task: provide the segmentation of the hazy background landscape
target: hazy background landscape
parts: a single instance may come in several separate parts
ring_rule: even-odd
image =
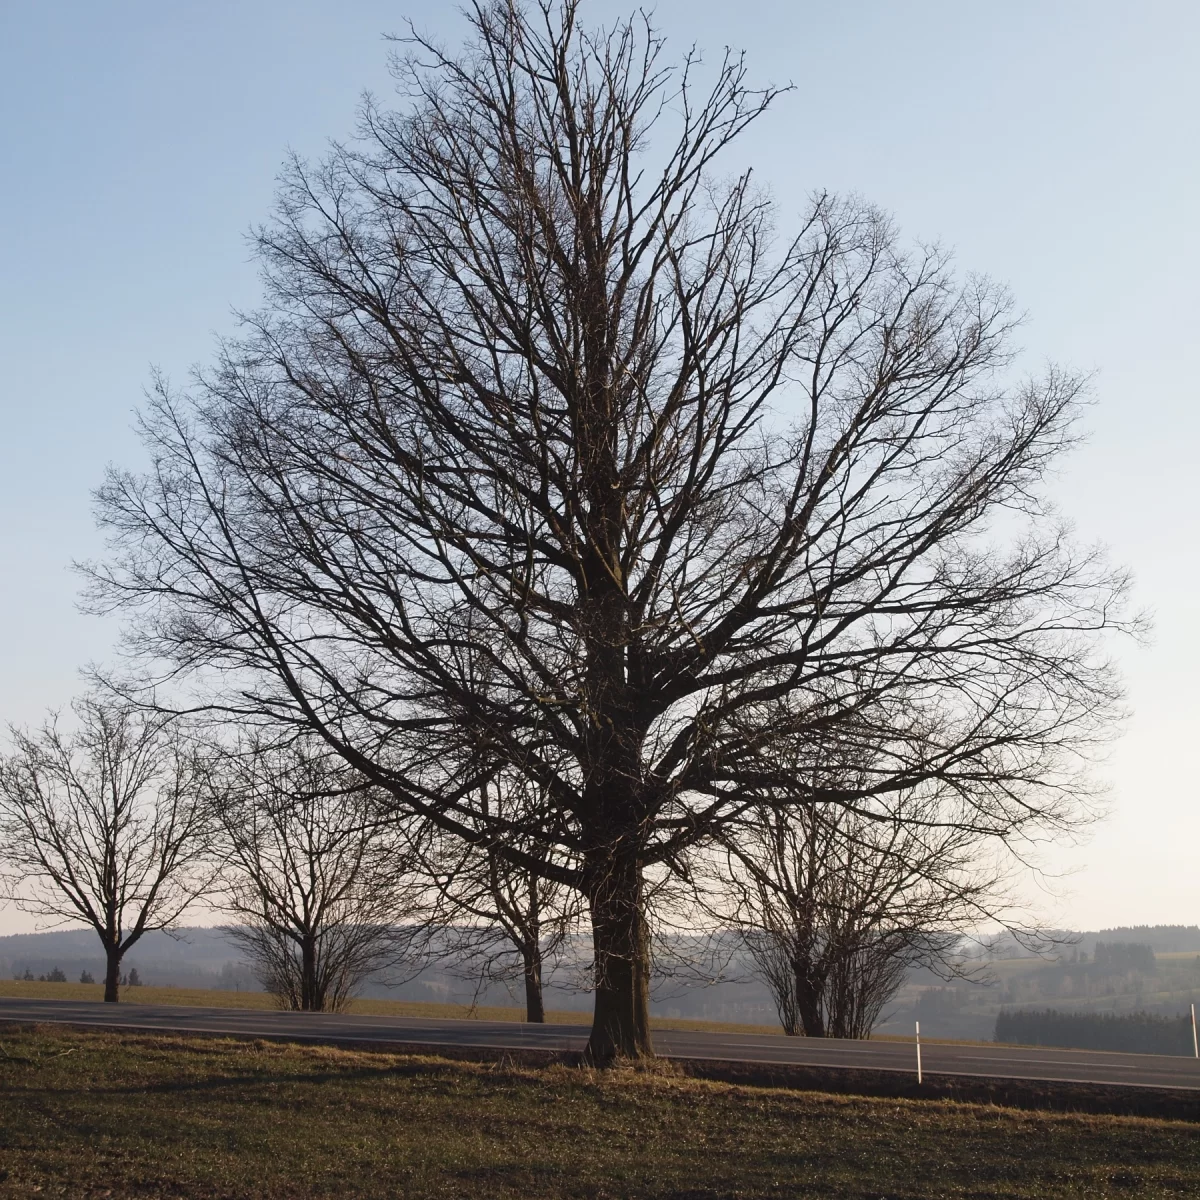
[[[910,1036],[918,1019],[924,1036],[990,1041],[1001,1008],[1055,1009],[1114,1014],[1145,1012],[1174,1018],[1200,998],[1200,926],[1119,927],[1064,935],[1064,943],[1053,955],[1031,956],[1008,937],[975,949],[978,981],[946,981],[924,970],[912,971],[874,1032]],[[149,986],[254,991],[262,988],[232,942],[217,928],[193,928],[177,939],[161,933],[146,934],[125,962]],[[748,963],[736,959],[722,971],[723,980],[705,986],[682,979],[660,979],[651,1000],[652,1015],[777,1026],[776,1012],[765,987],[751,976]],[[0,938],[0,979],[45,975],[57,968],[73,983],[85,969],[98,978],[103,975],[103,956],[91,931],[57,931]],[[396,986],[376,977],[363,988],[363,996],[398,1000],[487,1005],[523,1004],[517,984],[510,990],[498,982],[482,988],[449,965],[441,963]],[[592,997],[565,968],[546,984],[548,1010],[590,1012]],[[137,990],[125,991],[127,1001],[137,1002]]]

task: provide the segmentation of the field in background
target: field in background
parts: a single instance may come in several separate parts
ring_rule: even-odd
[[[353,998],[346,1011],[357,1014],[438,1019],[470,1019],[519,1022],[524,1021],[525,1009],[509,1006],[474,1006],[414,1001],[393,1001],[370,998]],[[263,1010],[275,1008],[272,998],[264,992],[214,990],[139,986],[121,988],[121,1003],[234,1008]],[[98,984],[57,983],[0,980],[0,997],[94,1001],[103,1001],[103,986]],[[653,1028],[723,1032],[738,1032],[782,1035],[781,1027],[717,1022],[686,1018],[651,1017]],[[591,1025],[591,1012],[547,1010],[546,1016],[549,1023]]]
[[[393,1001],[359,997],[352,999],[347,1011],[356,1014],[437,1019],[475,1019],[483,1021],[524,1022],[524,1009],[512,1006],[470,1006],[462,1004],[415,1001]],[[200,989],[140,986],[121,989],[121,1003],[274,1010],[274,1002],[267,993]],[[0,980],[0,997],[70,1000],[99,1002],[103,1000],[103,986],[97,985]],[[782,1026],[651,1016],[651,1028],[783,1036]],[[548,1023],[589,1026],[593,1017],[590,1011],[546,1010]],[[923,1035],[922,1040],[929,1043],[950,1042],[973,1044],[991,1044],[989,1039],[948,1039]],[[911,1041],[913,1035],[877,1033],[872,1038],[885,1041]]]
[[[251,1197],[384,1196],[591,1197],[764,1200],[783,1197],[1072,1199],[1124,1195],[1200,1195],[1200,1126],[1151,1119],[1033,1113],[951,1102],[870,1099],[753,1088],[684,1078],[669,1071],[600,1073],[560,1066],[536,1069],[273,1043],[0,1027],[4,1088],[0,1090],[0,1195]]]

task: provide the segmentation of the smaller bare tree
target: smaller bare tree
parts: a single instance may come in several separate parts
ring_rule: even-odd
[[[985,915],[999,896],[1000,875],[982,854],[979,839],[968,831],[939,823],[937,799],[916,795],[894,800],[887,815],[857,812],[839,804],[811,802],[793,807],[763,804],[723,836],[726,887],[755,970],[771,991],[786,1034],[865,1038],[912,966],[923,965],[952,975],[964,970],[953,955],[958,930]]]
[[[0,763],[0,856],[4,894],[23,910],[54,921],[83,920],[98,933],[106,954],[105,1001],[117,1003],[122,956],[149,930],[170,930],[207,884],[200,858],[205,847],[203,810],[199,801],[201,766],[197,752],[176,722],[89,694],[72,704],[78,727],[68,734],[53,715],[37,733],[11,729],[12,751]]]
[[[553,841],[530,835],[517,839],[522,863],[514,863],[493,845],[433,836],[421,858],[439,899],[438,933],[441,953],[454,962],[454,972],[484,983],[522,981],[527,1023],[545,1023],[544,980],[568,947],[571,934],[580,926],[583,896],[537,865],[557,863],[561,856]],[[492,821],[514,820],[517,812],[527,816],[537,802],[528,798],[533,789],[527,782],[513,775],[505,782],[492,780],[480,785],[479,812]]]
[[[225,929],[248,957],[262,983],[284,1008],[306,1011],[339,1011],[368,976],[406,963],[421,929],[412,923],[420,908],[420,886],[413,872],[413,859],[394,836],[395,822],[381,818],[376,796],[360,777],[317,746],[301,741],[272,746],[256,738],[220,755],[210,776],[210,797],[220,865],[214,901],[238,921]]]

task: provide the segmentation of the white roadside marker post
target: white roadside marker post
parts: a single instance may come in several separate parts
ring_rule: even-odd
[[[922,1069],[919,1021],[915,1022],[916,1042],[917,1079],[919,1086],[922,1082]]]
[[[1200,1042],[1198,1042],[1197,1033],[1196,1008],[1195,1003],[1191,1003],[1191,1022],[1193,1037],[1194,1056],[1200,1060]]]

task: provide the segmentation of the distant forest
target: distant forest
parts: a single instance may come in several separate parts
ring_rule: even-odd
[[[1139,943],[1147,946],[1155,953],[1167,953],[1200,952],[1200,927],[1193,925],[1137,925],[1102,930],[1082,936],[1085,943],[1093,939],[1111,942]]]
[[[1176,1004],[1185,1011],[1177,1013],[1158,1011],[1067,1011],[1057,1007],[1004,1009],[997,1015],[994,1039],[1003,1043],[1188,1056],[1195,1052],[1190,1014],[1183,1001],[1187,983],[1178,977],[1160,991],[1161,1004]],[[1139,999],[1151,992],[1151,978],[1163,974],[1196,973],[1200,960],[1180,961],[1179,956],[1200,950],[1200,930],[1193,926],[1130,926],[1101,931],[1095,935],[1089,969],[1086,949],[1069,954],[1057,970],[1040,971],[1043,992],[1056,993],[1061,1002],[1084,1001],[1130,994]],[[1007,990],[1010,995],[1022,984],[1012,980]],[[1172,956],[1160,963],[1155,955]],[[1122,978],[1126,981],[1124,990],[1117,984]]]

